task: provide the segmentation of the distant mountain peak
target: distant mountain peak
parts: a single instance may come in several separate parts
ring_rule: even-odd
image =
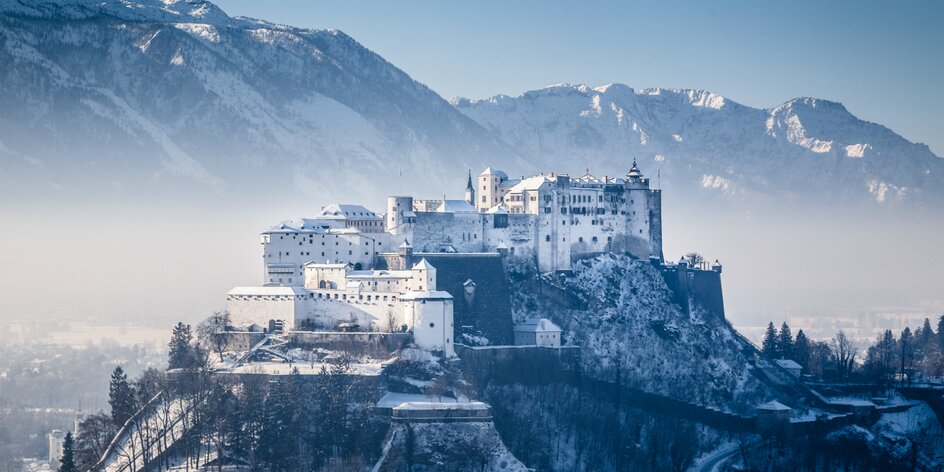
[[[943,184],[944,162],[922,145],[912,143],[885,127],[856,118],[840,102],[799,96],[767,110],[747,107],[714,92],[698,89],[635,88],[617,83],[593,87],[580,84],[558,84],[509,97],[502,95],[480,100],[455,98],[451,101],[457,109],[499,135],[528,158],[542,162],[579,163],[612,174],[624,167],[626,156],[638,157],[644,166],[657,169],[669,184],[682,189],[749,201],[764,196],[862,201],[872,200],[883,204],[919,200],[935,204]]]
[[[164,21],[201,22],[219,26],[232,24],[237,21],[230,17],[213,3],[201,0],[0,0],[0,12],[35,17],[59,17],[80,19],[103,15],[107,15],[132,21]]]

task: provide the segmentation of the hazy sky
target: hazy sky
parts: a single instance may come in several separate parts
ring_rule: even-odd
[[[512,95],[558,82],[598,85],[619,82],[635,87],[700,88],[710,90],[747,105],[768,108],[800,95],[839,101],[860,118],[886,125],[910,140],[928,144],[937,155],[944,155],[944,141],[939,114],[944,102],[944,1],[877,2],[873,1],[711,2],[626,2],[604,1],[566,2],[530,1],[404,1],[220,0],[215,2],[230,14],[255,17],[297,26],[340,29],[447,98],[455,95],[479,98],[501,93]]]

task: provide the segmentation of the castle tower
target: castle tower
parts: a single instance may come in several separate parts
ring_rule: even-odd
[[[412,280],[413,284],[413,290],[422,291],[436,291],[436,268],[429,264],[425,258],[424,258],[412,268],[413,274]]]
[[[647,201],[649,225],[650,260],[654,260],[660,263],[664,262],[662,223],[662,199],[661,190],[654,189],[648,191],[648,197]]]
[[[507,179],[507,174],[499,170],[495,170],[488,166],[479,176],[478,180],[481,190],[475,206],[478,211],[484,212],[500,203],[502,194],[499,189],[502,181]]]
[[[476,205],[475,198],[475,191],[471,176],[471,170],[469,170],[466,190],[465,191],[465,198],[467,202],[474,206]]]
[[[404,304],[404,322],[410,327],[413,334],[414,342],[419,348],[443,352],[446,358],[455,357],[454,340],[454,299],[448,292],[440,291],[425,292],[408,292],[401,296],[401,300]]]
[[[405,270],[411,267],[413,256],[413,248],[410,244],[408,240],[404,239],[404,240],[398,247],[399,263],[397,267],[393,267],[393,269],[398,270]]]
[[[409,196],[390,196],[387,202],[387,212],[385,222],[387,232],[394,235],[399,235],[410,234],[415,220],[415,214],[413,211],[413,198]]]

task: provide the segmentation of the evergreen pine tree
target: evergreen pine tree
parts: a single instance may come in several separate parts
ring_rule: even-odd
[[[777,340],[777,348],[779,357],[783,358],[792,359],[794,356],[793,350],[794,342],[791,330],[788,324],[784,322],[781,327]]]
[[[193,338],[190,325],[179,322],[173,329],[172,337],[169,346],[169,360],[168,364],[170,369],[183,368],[191,367],[192,361],[191,342]]]
[[[923,325],[916,334],[918,334],[917,336],[919,345],[924,349],[928,349],[930,347],[935,334],[931,326],[929,318],[925,318]]]
[[[914,357],[914,337],[909,327],[905,327],[899,340],[899,355],[901,380],[903,380],[908,373],[912,365]]]
[[[135,408],[135,396],[132,388],[128,381],[127,376],[119,365],[116,367],[112,374],[109,389],[109,401],[112,411],[112,418],[116,426],[120,427],[133,415]]]
[[[938,347],[938,351],[944,352],[944,315],[941,315],[938,321],[937,326],[937,331],[936,335]]]
[[[777,358],[779,353],[777,347],[777,332],[772,322],[769,322],[762,344],[762,351],[765,356],[771,359]]]
[[[811,348],[809,340],[801,328],[797,334],[793,346],[794,360],[805,369],[809,369],[809,363],[811,355]]]
[[[74,450],[74,440],[71,432],[67,432],[63,442],[61,459],[60,460],[60,466],[57,472],[79,472],[75,463]]]

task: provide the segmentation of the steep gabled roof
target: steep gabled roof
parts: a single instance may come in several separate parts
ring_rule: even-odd
[[[424,257],[420,262],[413,266],[412,270],[435,270],[435,267],[434,267],[430,264],[428,262]]]
[[[377,214],[363,206],[351,204],[332,204],[324,207],[315,218],[318,219],[333,219],[378,220],[382,219]]]
[[[506,173],[500,170],[494,169],[493,168],[489,166],[479,175],[494,175],[504,178],[502,179],[507,179],[507,176],[508,177]]]

